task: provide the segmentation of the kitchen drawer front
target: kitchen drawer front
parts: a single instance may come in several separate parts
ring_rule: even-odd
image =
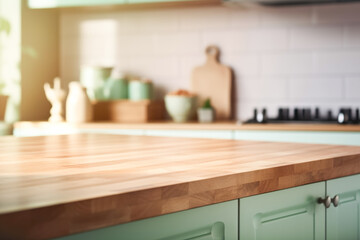
[[[28,0],[28,4],[29,8],[37,9],[46,8],[56,8],[79,7],[85,7],[106,6],[125,5],[132,4],[150,4],[159,3],[166,2],[164,3],[181,2],[190,2],[193,0]],[[216,2],[209,0],[197,0],[200,2]]]
[[[143,239],[150,240],[183,240],[187,239],[198,240],[232,240],[238,239],[238,200],[235,200],[226,202],[188,210],[142,220],[82,233],[68,236],[61,238],[57,240],[99,240],[120,240],[118,239],[135,240]]]
[[[325,182],[320,182],[312,184],[268,193],[244,198],[239,200],[239,207],[240,215],[239,228],[240,240],[263,240],[267,239],[286,240],[290,239],[294,240],[315,239],[320,240],[325,240],[325,207],[317,203],[317,198],[325,196]]]
[[[327,223],[327,239],[330,240],[356,239],[360,239],[360,173],[359,175],[355,175],[331,180],[327,181],[327,195],[332,198],[336,195],[340,196],[339,197],[339,204],[336,208],[332,204],[330,208],[327,209],[326,221]]]
[[[268,131],[254,130],[245,130],[241,131],[235,131],[234,136],[235,140],[248,140],[265,141],[288,142],[304,143],[323,144],[351,145],[360,146],[360,132],[337,132],[315,131],[274,131],[266,130]]]
[[[128,1],[126,0],[28,0],[28,4],[29,8],[50,8],[71,7],[90,6],[111,5],[120,4],[124,4]]]

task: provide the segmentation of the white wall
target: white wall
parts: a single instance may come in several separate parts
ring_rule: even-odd
[[[0,83],[5,85],[4,89],[0,90],[0,94],[4,94],[9,96],[6,109],[5,120],[9,122],[13,122],[19,120],[19,108],[21,92],[20,87],[21,78],[19,68],[21,52],[21,0],[16,0],[8,1],[4,0],[0,0],[0,16],[10,22],[10,30],[9,34],[5,34],[5,32],[0,32]]]
[[[275,115],[278,106],[320,106],[324,111],[331,108],[336,111],[340,106],[360,106],[360,3],[350,4],[272,8],[260,7],[220,7],[182,8],[102,12],[62,12],[60,19],[60,60],[61,76],[65,82],[79,80],[79,66],[83,64],[116,66],[125,72],[133,73],[153,79],[157,87],[157,96],[161,97],[166,92],[180,88],[189,89],[191,69],[204,62],[204,49],[207,44],[217,44],[221,50],[221,61],[234,69],[235,77],[237,119],[244,119],[251,116],[253,107],[268,107],[270,115]]]

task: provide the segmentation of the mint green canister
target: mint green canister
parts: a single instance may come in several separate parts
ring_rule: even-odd
[[[124,74],[114,71],[113,72],[110,78],[106,80],[104,87],[104,95],[105,99],[110,100],[123,99],[127,99],[128,97],[128,82],[124,75]]]
[[[103,100],[105,99],[104,92],[104,86],[106,81],[110,76],[112,71],[112,67],[87,66],[82,66],[80,72],[80,81],[83,86],[87,88],[87,94],[90,100]]]
[[[131,80],[129,83],[129,99],[134,101],[148,99],[152,99],[153,91],[153,85],[151,81],[147,80]]]

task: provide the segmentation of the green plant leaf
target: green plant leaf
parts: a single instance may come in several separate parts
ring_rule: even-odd
[[[3,32],[4,32],[8,35],[10,34],[11,30],[11,26],[9,22],[9,21],[2,17],[0,17],[0,33]]]
[[[210,98],[206,99],[202,107],[203,108],[207,109],[212,108],[210,99],[208,99]]]

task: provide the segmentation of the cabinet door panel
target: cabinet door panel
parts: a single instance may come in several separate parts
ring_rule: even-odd
[[[115,226],[77,234],[57,239],[59,240],[108,240],[141,240],[139,239],[149,240],[234,240],[238,239],[238,200],[231,201],[193,209],[165,215],[132,222]]]
[[[90,6],[111,5],[120,4],[124,4],[128,1],[124,0],[28,0],[28,4],[29,8],[50,8],[67,7],[71,7]]]
[[[294,188],[268,193],[240,199],[240,240],[249,240],[274,239],[278,240],[287,239],[297,239],[301,240],[306,239],[325,239],[325,208],[317,203],[317,198],[325,196],[325,182],[311,184]]]
[[[327,209],[327,214],[326,218],[327,222],[327,240],[334,240],[360,239],[360,175],[356,175],[352,176],[336,179],[327,181],[327,193],[331,198],[338,194],[340,201],[337,207],[332,206]]]

